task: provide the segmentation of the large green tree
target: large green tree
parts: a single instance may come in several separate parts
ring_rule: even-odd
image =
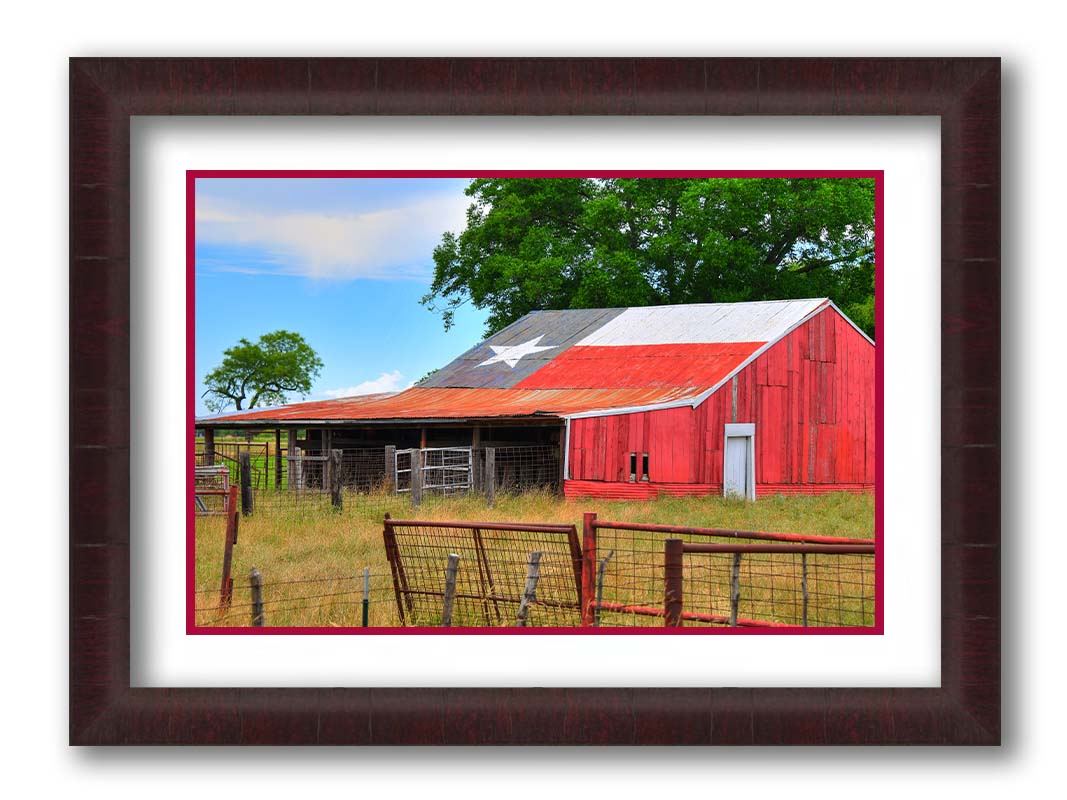
[[[207,407],[215,412],[223,411],[232,405],[238,410],[251,410],[260,405],[275,405],[287,402],[287,391],[305,396],[310,392],[312,381],[320,372],[323,362],[300,334],[284,330],[279,330],[261,336],[255,344],[243,338],[234,346],[225,350],[222,362],[207,374],[204,381],[207,388],[203,395]]]
[[[472,198],[463,232],[445,234],[434,252],[435,278],[422,303],[443,315],[445,329],[451,326],[455,309],[468,302],[489,312],[488,333],[496,332],[531,310],[737,301],[828,296],[870,334],[874,334],[874,181],[869,179],[658,179],[534,179],[472,179],[465,193]]]

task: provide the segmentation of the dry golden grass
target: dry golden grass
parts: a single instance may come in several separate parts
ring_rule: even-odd
[[[361,625],[361,575],[364,567],[371,568],[370,626],[396,626],[398,620],[382,535],[382,515],[388,510],[394,519],[551,522],[574,523],[580,530],[583,512],[596,511],[601,520],[874,538],[874,497],[867,495],[833,494],[809,497],[766,497],[754,503],[714,497],[664,497],[651,501],[631,502],[590,499],[568,501],[548,492],[499,497],[494,508],[487,508],[482,497],[430,498],[417,510],[411,509],[405,496],[346,494],[344,510],[335,513],[322,499],[296,504],[289,495],[259,494],[256,513],[240,521],[239,538],[233,552],[234,600],[228,613],[217,611],[223,551],[224,523],[223,517],[198,517],[196,524],[197,624],[248,625],[250,616],[249,571],[255,566],[264,577],[265,619],[269,626],[329,627]],[[781,579],[759,579],[759,560],[751,560],[752,585],[766,588],[748,591],[744,612],[759,613],[762,593],[771,605],[788,605]],[[604,624],[634,624],[618,615],[605,615]],[[656,543],[650,556],[657,564],[662,551]],[[871,624],[862,612],[853,624]],[[656,577],[650,576],[646,585],[656,587]],[[714,570],[721,584],[722,570]]]

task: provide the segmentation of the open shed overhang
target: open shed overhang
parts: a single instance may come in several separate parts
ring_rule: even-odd
[[[321,419],[265,420],[228,420],[224,418],[197,419],[194,423],[195,429],[259,429],[263,430],[321,428],[404,428],[475,426],[516,426],[561,425],[566,419],[557,415],[546,414],[520,417],[478,417],[426,418],[422,419],[408,418],[380,419]]]

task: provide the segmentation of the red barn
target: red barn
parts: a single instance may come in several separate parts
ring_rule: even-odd
[[[498,444],[553,444],[558,448],[563,489],[567,496],[638,498],[666,494],[737,494],[753,499],[764,494],[871,490],[876,479],[875,344],[826,298],[738,303],[532,312],[467,352],[418,385],[395,394],[305,403],[199,421],[198,427],[301,427],[311,447],[365,446],[371,442],[420,447]]]

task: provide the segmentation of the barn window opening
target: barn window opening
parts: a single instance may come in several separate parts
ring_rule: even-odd
[[[636,452],[630,452],[630,469],[629,482],[636,482],[637,464],[637,456]]]
[[[646,453],[642,453],[642,474],[641,481],[649,481],[649,455],[646,451]]]

